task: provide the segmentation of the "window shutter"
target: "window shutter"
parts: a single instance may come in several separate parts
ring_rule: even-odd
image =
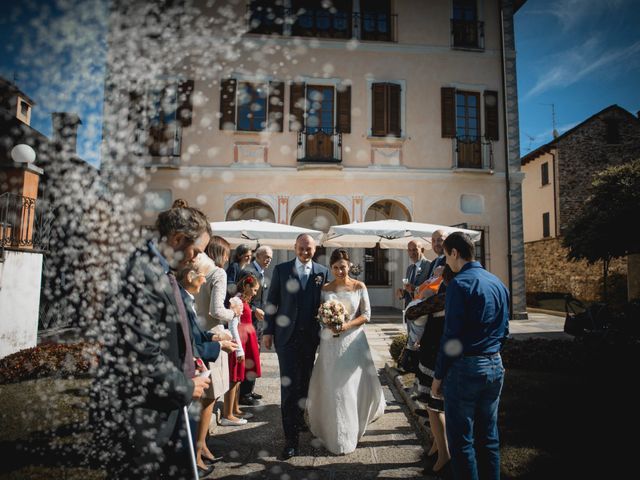
[[[284,93],[284,82],[269,82],[268,112],[268,131],[283,132]]]
[[[337,93],[337,132],[342,133],[351,133],[351,86],[348,85],[343,88],[338,88]]]
[[[485,91],[484,94],[485,122],[485,135],[486,139],[495,141],[499,140],[498,102],[498,95],[496,91]]]
[[[221,82],[220,111],[220,124],[219,128],[222,130],[230,130],[235,129],[236,121],[236,93],[237,83],[236,79],[226,79]]]
[[[441,120],[442,138],[455,138],[456,136],[455,98],[455,88],[442,87],[441,90]]]
[[[386,92],[386,85],[382,83],[374,83],[372,86],[372,136],[384,136],[387,134],[385,122]]]
[[[388,108],[387,112],[388,124],[387,134],[399,137],[401,136],[401,117],[400,113],[401,95],[401,87],[397,84],[387,84],[388,98],[387,97],[388,104]]]
[[[305,92],[305,83],[296,82],[291,84],[290,91],[290,114],[289,131],[298,131],[304,129],[305,120],[304,116]]]
[[[178,101],[177,112],[176,112],[179,123],[182,127],[189,127],[192,123],[192,113],[193,109],[192,100],[192,96],[194,88],[194,80],[188,80],[180,83],[178,86]]]

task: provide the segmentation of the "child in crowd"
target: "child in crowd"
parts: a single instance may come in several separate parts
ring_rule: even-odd
[[[223,418],[221,420],[221,425],[230,426],[242,425],[247,423],[247,419],[252,417],[252,413],[243,413],[239,407],[239,386],[246,376],[253,379],[261,376],[261,368],[259,354],[259,348],[256,331],[252,323],[252,313],[249,303],[257,293],[260,287],[258,280],[253,274],[244,271],[237,283],[238,296],[231,298],[229,303],[242,302],[243,311],[239,318],[235,316],[228,326],[236,342],[239,346],[237,350],[229,355],[230,387],[229,391],[225,394]]]

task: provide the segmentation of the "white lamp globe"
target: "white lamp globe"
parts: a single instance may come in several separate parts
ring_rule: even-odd
[[[36,152],[29,145],[23,144],[17,144],[11,151],[11,157],[15,162],[20,163],[31,163],[35,160],[36,156]]]

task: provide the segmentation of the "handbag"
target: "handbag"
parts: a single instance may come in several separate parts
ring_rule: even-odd
[[[397,366],[406,372],[413,373],[418,373],[419,352],[414,350],[409,349],[405,346],[402,351],[398,359]]]

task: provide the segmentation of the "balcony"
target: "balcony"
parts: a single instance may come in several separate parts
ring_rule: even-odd
[[[342,133],[338,132],[333,128],[306,128],[298,132],[297,149],[297,160],[300,163],[315,164],[338,164],[342,162]]]
[[[476,136],[472,137],[468,136],[459,136],[455,138],[454,145],[455,152],[453,169],[466,169],[484,171],[492,171],[494,168],[494,160],[493,155],[492,142],[484,140]]]
[[[270,6],[251,4],[247,6],[248,29],[249,33],[320,38],[347,39],[356,39],[366,41],[397,42],[397,15],[383,12],[350,12],[337,10],[333,12],[326,9],[314,9],[302,10],[300,14],[291,9],[280,6]]]
[[[4,260],[4,249],[45,251],[48,247],[50,228],[45,214],[47,213],[42,202],[33,198],[11,193],[0,194],[0,260]]]
[[[458,49],[484,50],[485,46],[484,29],[484,22],[473,20],[467,20],[451,19],[451,37],[452,47]]]

